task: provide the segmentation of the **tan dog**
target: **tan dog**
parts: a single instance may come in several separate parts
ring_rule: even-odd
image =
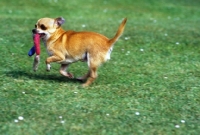
[[[53,62],[57,62],[61,64],[60,73],[65,76],[73,79],[73,75],[70,73],[66,72],[68,66],[72,63],[80,60],[85,61],[87,61],[89,69],[88,73],[85,75],[76,79],[81,80],[87,80],[83,85],[83,86],[87,86],[91,84],[97,77],[97,70],[98,66],[107,60],[110,59],[110,55],[112,51],[114,43],[115,43],[122,34],[124,30],[124,29],[127,19],[125,18],[120,25],[116,34],[112,39],[109,39],[103,35],[93,32],[84,32],[66,31],[61,28],[61,25],[66,21],[61,17],[55,19],[49,18],[42,18],[38,20],[35,26],[35,29],[33,29],[33,33],[39,33],[41,38],[43,39],[45,45],[48,52],[49,56],[46,60],[47,71],[50,71],[50,63]]]

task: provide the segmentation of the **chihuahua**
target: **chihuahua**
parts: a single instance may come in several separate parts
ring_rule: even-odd
[[[122,34],[124,30],[127,19],[127,18],[124,19],[120,25],[117,32],[114,37],[110,39],[103,35],[93,32],[77,32],[69,30],[70,31],[66,31],[60,26],[65,22],[65,18],[59,17],[54,19],[52,18],[43,18],[39,19],[35,25],[35,29],[32,30],[33,33],[38,33],[43,41],[46,47],[49,56],[46,60],[46,70],[50,72],[50,63],[55,62],[57,62],[61,64],[60,70],[60,74],[69,78],[74,78],[73,74],[66,72],[67,69],[70,64],[77,61],[83,61],[87,62],[89,69],[88,73],[81,77],[75,78],[82,81],[87,80],[83,85],[83,87],[89,86],[97,77],[97,68],[104,62],[110,59],[110,55],[113,49],[113,47],[115,43]]]

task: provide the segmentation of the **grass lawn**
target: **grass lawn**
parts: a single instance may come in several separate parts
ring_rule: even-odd
[[[0,135],[63,135],[67,134],[76,135],[187,135],[199,135],[200,131],[200,8],[200,4],[199,0],[109,0],[73,0],[69,1],[63,0],[21,0],[17,1],[11,0],[0,0],[0,54],[1,58],[0,63]],[[39,18],[46,17],[58,17],[63,16],[67,22],[63,25],[64,29],[71,29],[77,31],[83,31],[85,30],[99,32],[109,37],[113,37],[122,19],[127,16],[128,21],[123,35],[115,45],[114,49],[111,56],[111,60],[101,66],[98,71],[99,77],[92,85],[87,88],[80,87],[81,83],[64,77],[59,74],[59,64],[53,63],[51,72],[46,72],[44,60],[48,57],[43,44],[41,48],[41,62],[37,72],[32,71],[32,67],[33,57],[28,57],[27,53],[33,44],[31,31]],[[87,64],[82,62],[78,62],[71,65],[69,69],[75,76],[80,76],[87,72]]]

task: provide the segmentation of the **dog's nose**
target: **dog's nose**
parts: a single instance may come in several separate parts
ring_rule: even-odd
[[[36,29],[32,29],[32,33],[35,33],[33,34],[37,33],[37,30]]]

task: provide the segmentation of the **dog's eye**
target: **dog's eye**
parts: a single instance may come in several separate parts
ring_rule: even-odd
[[[35,28],[37,28],[37,25],[35,25]]]
[[[40,26],[42,30],[46,30],[47,29],[43,24]]]

